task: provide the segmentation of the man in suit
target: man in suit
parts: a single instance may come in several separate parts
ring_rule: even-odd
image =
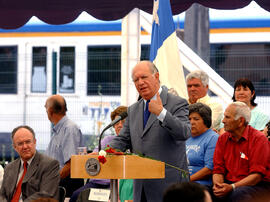
[[[5,168],[3,181],[2,186],[0,192],[0,201],[3,202],[16,202],[20,201],[29,202],[38,198],[43,197],[54,198],[58,200],[58,187],[60,179],[59,170],[59,163],[55,160],[48,157],[36,151],[36,143],[35,134],[32,128],[28,126],[20,126],[15,128],[12,132],[12,140],[14,149],[17,151],[20,157],[14,161],[8,164]]]
[[[167,163],[184,170],[184,173],[172,167],[166,166],[165,175],[165,179],[160,179],[146,180],[144,179],[134,180],[134,201],[137,202],[141,201],[154,202],[162,201],[162,195],[164,191],[170,184],[184,181],[188,181],[188,176],[184,176],[188,171],[187,164],[185,140],[190,136],[190,126],[188,118],[188,105],[187,101],[179,97],[169,93],[167,87],[160,87],[159,73],[154,64],[149,61],[140,61],[134,68],[132,72],[132,79],[139,94],[142,98],[128,108],[128,116],[119,136],[116,137],[111,141],[110,146],[124,151],[128,149],[135,153],[139,153]]]

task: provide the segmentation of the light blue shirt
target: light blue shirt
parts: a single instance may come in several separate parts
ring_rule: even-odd
[[[60,165],[60,169],[63,169],[62,168],[66,162],[70,160],[71,156],[77,154],[77,148],[83,146],[82,139],[82,134],[80,130],[76,124],[67,118],[67,116],[64,116],[53,128],[53,135],[46,151],[46,154],[52,158],[58,160]]]
[[[190,137],[186,142],[186,150],[189,166],[188,164],[190,176],[191,175],[192,175],[200,170],[205,167],[206,167],[212,170],[213,168],[213,157],[216,144],[216,143],[218,139],[218,134],[213,131],[212,129],[208,129],[208,130],[199,136],[195,137]],[[198,183],[205,185],[212,185],[212,181],[211,176],[209,179],[196,181]]]
[[[261,111],[258,107],[256,107],[251,110],[251,118],[249,124],[249,125],[258,130],[262,130],[266,127],[265,126],[270,119],[269,120],[269,116],[268,116]]]

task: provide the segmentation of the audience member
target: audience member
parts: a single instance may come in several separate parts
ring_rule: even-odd
[[[188,100],[189,104],[193,104],[199,102],[207,105],[211,108],[212,112],[212,123],[211,128],[216,130],[217,132],[220,128],[221,120],[222,120],[223,110],[222,105],[216,101],[207,94],[209,86],[209,79],[208,75],[204,72],[199,70],[189,73],[186,77],[187,89],[189,98]]]
[[[119,135],[112,140],[110,144],[111,147],[124,151],[128,149],[135,153],[139,153],[170,164],[187,171],[188,169],[185,148],[185,141],[190,135],[190,126],[188,118],[188,103],[183,99],[168,92],[167,87],[160,87],[159,73],[154,64],[149,61],[141,61],[132,69],[132,78],[138,92],[142,98],[128,108],[128,116],[122,129]],[[162,193],[170,184],[188,180],[176,169],[169,167],[165,167],[165,179],[138,179],[134,180],[134,201],[153,201],[157,202],[162,201]]]
[[[90,181],[80,188],[73,193],[70,199],[70,202],[76,202],[79,195],[82,191],[91,188],[110,188],[110,180],[102,179],[90,179]],[[133,180],[129,179],[125,180],[126,179],[121,179],[119,182],[119,197],[121,201],[122,202],[126,200],[134,199],[133,198]],[[116,118],[122,113],[127,111],[127,107],[123,106],[118,106],[111,114],[111,119],[112,121]],[[117,135],[119,135],[120,131],[122,128],[125,121],[126,120],[121,120],[113,126]],[[102,148],[105,148],[109,143],[115,136],[109,135],[111,136],[107,136],[102,139],[101,144]],[[98,147],[94,148],[94,152],[98,152]],[[79,200],[83,200],[81,198],[85,196],[81,196]],[[88,191],[87,194],[89,195]]]
[[[269,167],[269,154],[270,154],[268,141],[262,132],[259,131],[248,125],[250,118],[250,108],[245,103],[237,101],[229,105],[225,111],[223,120],[224,126],[226,132],[220,136],[216,145],[214,156],[213,183],[213,191],[215,196],[223,200],[236,201],[247,201],[253,199],[257,193],[270,188]]]
[[[35,134],[32,128],[28,126],[20,126],[15,128],[12,132],[12,140],[13,146],[20,158],[8,164],[5,168],[4,176],[2,186],[0,192],[0,202],[16,202],[20,201],[29,202],[35,199],[42,197],[48,197],[53,198],[58,200],[58,187],[60,179],[59,172],[59,163],[55,160],[48,157],[36,151],[36,141]]]
[[[240,78],[235,82],[234,87],[234,91],[233,98],[232,96],[233,101],[240,101],[245,103],[250,108],[251,112],[251,118],[249,124],[250,125],[254,128],[258,130],[263,131],[264,128],[266,124],[270,119],[267,115],[260,110],[255,102],[256,94],[254,86],[250,80],[246,78]]]
[[[163,202],[189,202],[212,202],[211,196],[204,186],[194,182],[183,182],[185,183],[180,183],[171,185],[164,193],[163,198]]]
[[[47,99],[45,106],[47,112],[48,118],[53,125],[54,125],[52,130],[53,132],[50,142],[46,151],[47,155],[59,161],[60,165],[60,178],[61,176],[60,185],[66,189],[66,196],[70,197],[73,192],[84,184],[83,179],[70,179],[70,160],[71,156],[77,154],[77,148],[83,146],[82,141],[82,134],[80,130],[77,125],[67,118],[66,114],[67,108],[65,100],[62,96],[58,95],[53,95]]]
[[[218,138],[218,134],[211,129],[210,129],[212,121],[211,120],[211,109],[207,105],[200,103],[196,103],[189,106],[189,118],[191,126],[191,137],[187,140],[186,145],[186,149],[189,165],[190,181],[194,181],[203,185],[207,186],[209,190],[211,190],[212,182],[213,157],[216,144]]]

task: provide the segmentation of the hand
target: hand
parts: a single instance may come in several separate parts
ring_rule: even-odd
[[[156,100],[154,100],[152,99],[149,103],[149,108],[148,108],[150,112],[155,114],[155,115],[159,116],[162,110],[163,110],[163,106],[159,93],[157,93],[156,98]]]
[[[60,171],[60,178],[63,179],[69,176],[70,174],[70,169],[71,165],[70,160],[69,160]]]
[[[222,183],[217,183],[215,184],[214,184],[213,188],[213,192],[215,196],[219,197],[223,197],[227,195],[228,193],[232,191],[232,186],[230,184]]]

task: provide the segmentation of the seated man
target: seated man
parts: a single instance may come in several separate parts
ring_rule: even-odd
[[[263,192],[270,188],[269,163],[269,148],[268,141],[264,134],[248,125],[250,118],[250,110],[248,106],[241,102],[234,102],[228,106],[225,112],[223,121],[225,130],[226,132],[220,136],[216,145],[214,156],[213,183],[213,192],[216,197],[223,200],[236,201],[247,201],[252,200]]]
[[[8,164],[5,168],[4,176],[2,186],[0,192],[0,201],[5,202],[9,201],[14,202],[22,201],[27,202],[43,197],[53,198],[58,200],[58,187],[60,179],[59,170],[59,163],[55,160],[48,157],[36,151],[36,143],[35,134],[32,128],[28,126],[20,126],[15,128],[12,132],[12,140],[14,149],[16,150],[20,157],[14,161]]]
[[[211,128],[217,130],[217,132],[220,128],[221,121],[222,119],[223,109],[221,104],[217,102],[207,94],[208,90],[209,77],[208,76],[205,72],[198,70],[199,71],[194,71],[190,73],[186,76],[187,89],[189,98],[188,100],[189,104],[192,104],[200,102],[210,107],[212,112],[212,123]]]

